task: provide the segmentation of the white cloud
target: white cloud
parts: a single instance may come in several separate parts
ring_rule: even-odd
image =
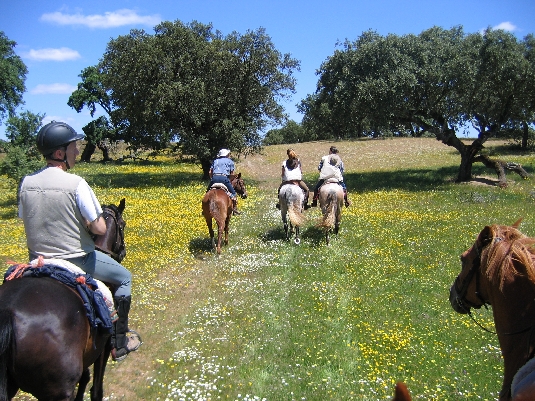
[[[77,89],[77,86],[70,85],[65,83],[55,83],[51,84],[40,84],[33,88],[30,92],[32,94],[70,94]]]
[[[152,26],[157,24],[161,21],[161,17],[157,14],[153,15],[145,16],[140,15],[133,10],[127,9],[122,9],[112,12],[105,12],[103,16],[98,14],[90,15],[84,15],[80,13],[72,14],[67,14],[62,12],[46,13],[41,16],[41,20],[62,25],[81,25],[93,28],[110,28],[128,25],[134,25],[139,24]]]
[[[48,48],[40,49],[36,50],[32,49],[22,57],[38,61],[43,61],[47,60],[58,61],[74,60],[80,58],[81,56],[78,51],[65,47],[60,48]]]
[[[513,24],[512,23],[507,21],[508,22],[503,22],[493,27],[493,29],[498,30],[498,29],[512,32],[517,30],[517,27]]]

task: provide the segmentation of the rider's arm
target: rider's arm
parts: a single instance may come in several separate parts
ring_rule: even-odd
[[[106,233],[106,223],[104,218],[103,218],[101,214],[97,219],[91,222],[90,222],[86,220],[87,227],[90,232],[97,235],[102,235]]]
[[[76,199],[77,205],[84,220],[84,222],[87,228],[91,233],[99,235],[105,234],[106,230],[106,225],[105,220],[102,216],[102,208],[96,196],[85,180],[82,180],[78,186],[76,192]]]

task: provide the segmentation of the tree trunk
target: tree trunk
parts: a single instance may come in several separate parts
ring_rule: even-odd
[[[209,160],[203,159],[201,160],[200,160],[203,172],[203,180],[208,180],[210,179],[209,175],[209,171],[211,166],[211,161]]]
[[[89,163],[91,158],[93,154],[96,149],[96,145],[93,144],[89,142],[87,142],[85,147],[82,153],[81,157],[81,161]]]
[[[460,153],[461,157],[461,163],[459,167],[458,176],[455,182],[465,182],[470,181],[472,177],[472,173],[473,157],[469,146],[464,146],[464,148],[458,149]]]
[[[529,127],[526,121],[523,121],[522,124],[523,128],[523,132],[522,139],[521,148],[525,150],[528,146],[529,128]]]
[[[103,161],[112,161],[111,157],[109,155],[109,148],[106,141],[100,141],[98,145],[98,148],[102,151],[103,157]]]
[[[507,187],[507,183],[506,179],[505,170],[510,170],[515,172],[525,179],[529,178],[528,177],[528,173],[524,170],[520,164],[516,163],[499,160],[493,160],[486,156],[480,155],[474,158],[474,162],[477,161],[482,162],[486,167],[494,169],[498,176],[499,183],[499,187],[503,188]]]

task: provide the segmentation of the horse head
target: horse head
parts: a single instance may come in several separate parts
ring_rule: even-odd
[[[102,205],[103,212],[102,216],[104,217],[106,224],[106,233],[101,235],[97,235],[94,237],[95,247],[102,252],[109,255],[119,263],[124,259],[126,252],[124,237],[124,229],[126,225],[122,215],[125,207],[125,198],[123,198],[117,206],[113,204],[107,205]]]
[[[490,242],[490,227],[485,227],[476,240],[475,243],[460,256],[461,266],[461,271],[456,278],[451,286],[449,299],[452,307],[456,312],[463,314],[469,314],[472,307],[478,309],[482,306],[488,303],[481,292],[481,252]]]
[[[246,188],[240,172],[238,175],[231,175],[230,178],[231,183],[237,194],[239,194],[244,200],[248,196]]]
[[[460,313],[470,314],[470,308],[478,308],[486,304],[490,304],[490,294],[493,289],[503,293],[505,282],[512,283],[512,278],[520,276],[528,277],[531,281],[535,281],[535,273],[532,268],[533,262],[533,251],[529,248],[534,241],[528,238],[517,229],[521,221],[517,221],[513,226],[494,225],[485,227],[480,233],[472,247],[465,251],[461,256],[462,269],[450,289],[450,302],[454,310]]]
[[[524,235],[517,228],[520,220],[512,226],[498,225],[486,226],[479,234],[473,246],[461,255],[462,269],[450,289],[450,303],[456,312],[468,314],[476,324],[486,331],[497,334],[504,362],[504,376],[499,398],[502,401],[511,399],[511,384],[515,374],[535,353],[535,325],[531,322],[535,321],[535,251],[533,247],[535,240]],[[495,332],[488,330],[477,322],[470,313],[470,308],[478,308],[487,304],[491,305],[493,310]]]

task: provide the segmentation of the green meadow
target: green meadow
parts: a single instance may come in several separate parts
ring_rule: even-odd
[[[343,210],[341,230],[327,247],[322,231],[316,226],[321,214],[318,208],[308,209],[300,245],[285,241],[280,213],[275,207],[281,164],[286,155],[286,145],[266,147],[261,154],[237,159],[237,169],[244,177],[250,197],[238,202],[243,214],[231,219],[230,241],[219,257],[213,252],[201,211],[201,200],[206,188],[200,165],[179,159],[173,154],[138,162],[77,164],[73,171],[88,180],[102,203],[117,203],[125,196],[125,208],[127,255],[123,264],[134,273],[133,305],[130,326],[141,333],[145,344],[121,363],[109,362],[105,381],[105,400],[390,400],[396,381],[404,380],[415,400],[495,400],[501,387],[503,361],[496,336],[480,329],[468,317],[455,313],[448,302],[449,288],[460,270],[459,255],[469,247],[486,224],[511,224],[523,216],[522,232],[535,237],[535,155],[517,152],[502,142],[488,142],[484,151],[492,157],[520,163],[531,176],[526,181],[508,171],[508,188],[498,188],[496,175],[479,164],[474,165],[472,183],[454,183],[460,159],[455,150],[429,138],[304,143],[291,145],[301,157],[305,180],[312,189],[318,177],[317,164],[333,143],[338,147],[345,166],[345,177],[352,206]],[[3,177],[0,181],[0,258],[4,261],[25,262],[26,254],[23,226],[17,215],[15,185]],[[473,314],[482,325],[493,329],[492,310],[481,309]],[[32,399],[22,393],[16,400]]]

